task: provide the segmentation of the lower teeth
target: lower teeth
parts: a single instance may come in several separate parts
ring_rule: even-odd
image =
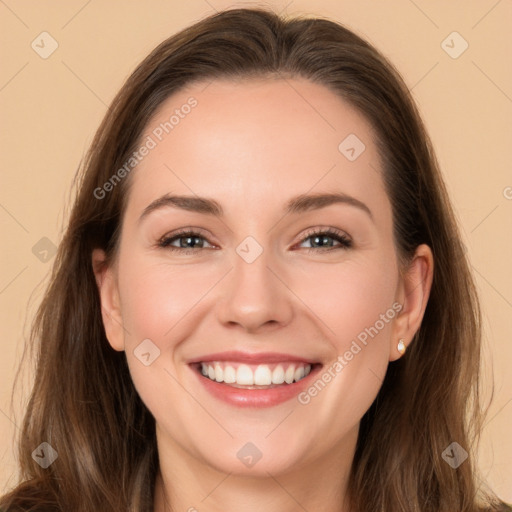
[[[240,385],[235,383],[227,384],[224,382],[220,383],[228,386],[237,388],[246,389],[268,389],[276,387],[285,385],[284,383],[282,384],[261,385]]]

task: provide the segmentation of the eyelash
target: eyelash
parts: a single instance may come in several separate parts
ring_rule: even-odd
[[[319,248],[311,247],[304,248],[308,253],[312,251],[321,252],[327,252],[339,249],[348,249],[352,247],[352,240],[343,233],[331,228],[320,229],[316,228],[307,232],[300,242],[301,243],[315,236],[326,235],[340,243],[338,246],[324,248],[320,247]],[[192,229],[183,229],[171,236],[165,235],[157,242],[158,247],[167,249],[174,252],[178,251],[183,254],[192,254],[200,250],[209,248],[183,248],[171,246],[170,243],[181,238],[188,238],[197,237],[206,240],[206,238],[200,233]]]

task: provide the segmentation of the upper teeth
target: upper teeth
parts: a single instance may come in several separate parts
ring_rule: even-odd
[[[218,382],[223,382],[227,384],[252,385],[262,385],[281,384],[285,382],[288,384],[299,381],[310,373],[311,369],[311,364],[299,363],[280,363],[276,365],[269,365],[263,364],[257,365],[253,365],[219,362],[202,362],[202,374]]]

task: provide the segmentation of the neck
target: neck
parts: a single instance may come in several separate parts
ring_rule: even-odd
[[[346,498],[347,484],[357,439],[357,426],[352,432],[348,433],[339,447],[322,457],[304,465],[292,464],[292,469],[284,473],[274,474],[268,472],[256,477],[223,472],[185,452],[176,444],[169,445],[164,449],[159,441],[159,452],[160,466],[155,486],[154,512],[232,512],[240,510],[247,512],[259,512],[263,509],[267,512],[295,512],[299,510],[321,510],[325,512],[349,512]]]

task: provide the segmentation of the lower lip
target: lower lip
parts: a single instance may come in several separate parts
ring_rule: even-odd
[[[321,368],[321,365],[314,365],[310,373],[305,377],[299,381],[291,384],[283,384],[272,388],[264,389],[248,389],[236,388],[226,384],[214,381],[202,375],[195,365],[190,366],[206,390],[216,398],[221,400],[231,405],[239,407],[271,407],[285,402],[292,399],[309,386],[312,381]]]

